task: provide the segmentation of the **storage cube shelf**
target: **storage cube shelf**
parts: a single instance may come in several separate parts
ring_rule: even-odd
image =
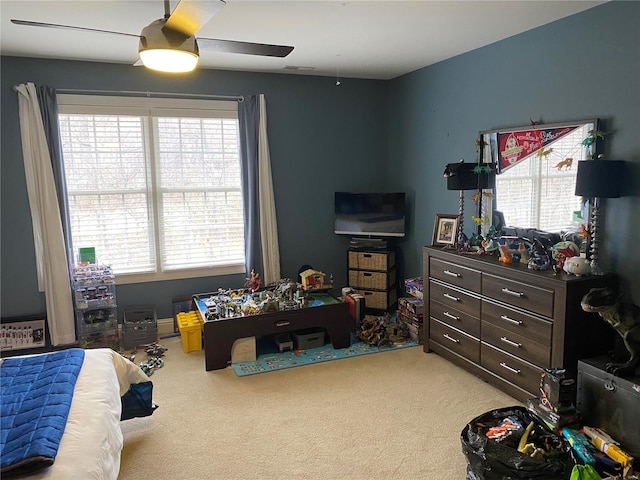
[[[110,266],[95,264],[87,264],[75,266],[72,272],[74,299],[74,307],[76,319],[76,328],[79,344],[84,348],[112,348],[116,350],[120,348],[118,336],[116,309],[116,292],[115,277]]]
[[[369,312],[376,311],[389,311],[397,301],[397,275],[395,267],[395,252],[391,250],[358,250],[348,250],[348,274],[349,286],[365,298],[365,310]]]

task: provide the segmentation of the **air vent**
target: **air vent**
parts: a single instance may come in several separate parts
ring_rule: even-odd
[[[299,71],[311,71],[315,70],[315,67],[301,66],[287,66],[283,67],[284,70]]]

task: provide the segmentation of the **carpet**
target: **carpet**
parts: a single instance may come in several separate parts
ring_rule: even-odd
[[[290,368],[297,367],[353,357],[383,352],[398,349],[418,346],[418,343],[410,339],[402,344],[381,347],[373,346],[352,338],[351,347],[335,349],[330,343],[320,347],[302,350],[282,352],[264,351],[264,349],[269,350],[269,346],[257,344],[258,355],[256,361],[235,363],[231,365],[237,376],[248,376]]]

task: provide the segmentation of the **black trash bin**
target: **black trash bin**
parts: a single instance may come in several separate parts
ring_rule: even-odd
[[[568,444],[557,434],[551,431],[542,420],[524,407],[514,406],[489,411],[471,420],[461,432],[462,451],[467,460],[467,480],[568,480],[575,462]],[[534,422],[534,426],[529,436],[529,441],[539,446],[545,443],[554,447],[542,459],[536,459],[517,450],[519,441],[530,422]],[[489,429],[498,425],[506,418],[513,418],[523,427],[500,440],[489,439],[486,434]]]

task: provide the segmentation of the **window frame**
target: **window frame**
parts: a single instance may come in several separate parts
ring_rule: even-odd
[[[74,94],[57,94],[58,114],[117,115],[134,115],[148,118],[145,132],[147,147],[154,151],[156,142],[154,129],[155,117],[170,116],[201,118],[229,118],[238,119],[238,110],[237,101],[181,98],[136,97]],[[149,158],[146,163],[146,173],[148,177],[148,199],[151,204],[151,235],[155,251],[156,271],[140,273],[118,273],[116,275],[118,284],[142,283],[245,273],[244,254],[241,260],[222,265],[171,270],[163,270],[160,261],[160,242],[158,225],[160,208],[159,201],[159,192],[157,184],[156,158]]]
[[[480,131],[476,146],[479,153],[479,161],[483,163],[491,163],[497,168],[498,157],[497,138],[499,134],[508,134],[514,132],[522,132],[563,128],[568,127],[576,127],[590,130],[584,133],[586,137],[591,137],[591,142],[585,143],[586,138],[581,143],[580,149],[581,154],[573,156],[573,168],[576,172],[578,161],[588,159],[597,158],[602,152],[602,137],[598,135],[591,135],[591,131],[600,132],[601,125],[599,118],[589,118],[582,120],[514,127],[509,127]],[[484,235],[488,233],[491,222],[486,220],[491,219],[496,208],[495,189],[482,189],[482,194],[487,196],[487,201],[480,197],[480,204],[478,209],[483,222],[477,230]],[[529,203],[530,207],[539,210],[534,212],[534,218],[540,214],[539,207],[546,198],[536,195]],[[587,214],[583,204],[580,209],[585,222]],[[519,228],[535,228],[530,225],[513,225]],[[567,223],[566,228],[572,228],[573,219]],[[546,145],[551,148],[555,142]],[[530,156],[534,156],[538,153],[534,151]],[[537,190],[537,194],[541,194],[543,190]]]

